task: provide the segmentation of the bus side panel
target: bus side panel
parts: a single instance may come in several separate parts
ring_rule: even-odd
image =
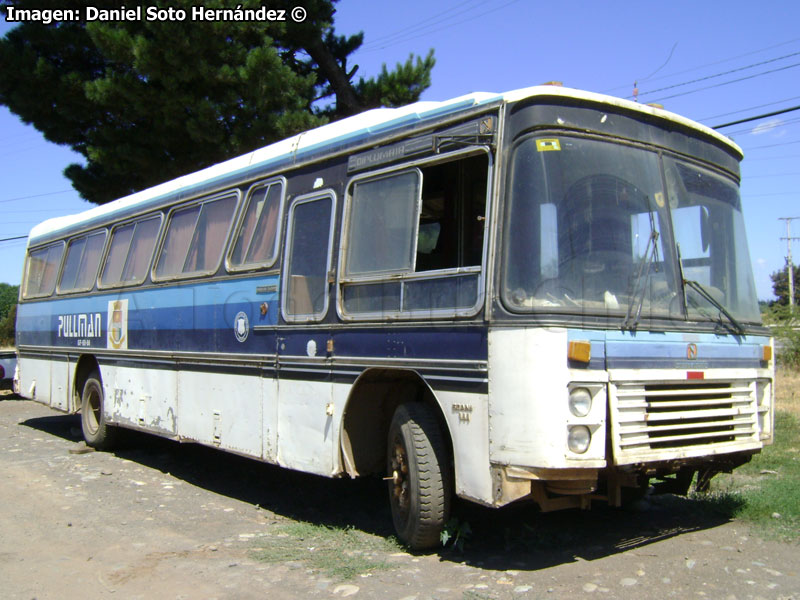
[[[166,364],[156,368],[144,366],[121,366],[114,364],[101,364],[101,374],[106,399],[110,408],[109,415],[111,422],[137,428],[143,428],[156,433],[174,436],[177,432],[176,425],[177,403],[176,399],[177,377],[174,367]]]
[[[21,354],[19,361],[20,394],[29,399],[49,405],[51,401],[51,362],[49,357],[43,358],[35,358]]]
[[[213,373],[183,370],[178,373],[178,433],[181,437],[255,457],[262,458],[262,389],[260,376],[237,373]]]
[[[485,504],[491,504],[493,500],[491,475],[489,457],[489,439],[488,396],[483,394],[449,391],[435,391],[436,395],[442,408],[449,429],[455,466],[455,492],[460,497],[467,498]]]
[[[267,461],[273,463],[277,463],[278,445],[278,382],[273,373],[262,374],[261,385],[262,409],[262,458]]]
[[[327,381],[314,381],[284,378],[282,373],[278,386],[279,392],[278,423],[278,464],[293,469],[329,476],[333,473],[335,443],[338,433],[338,426],[334,427],[333,415],[327,414],[333,411],[332,401],[333,397],[332,384]]]
[[[67,355],[53,355],[51,358],[51,388],[50,405],[54,408],[65,412],[70,410],[70,405],[71,375],[74,369]],[[74,407],[75,411],[80,407]]]

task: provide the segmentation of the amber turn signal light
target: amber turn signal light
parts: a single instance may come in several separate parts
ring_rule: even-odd
[[[579,362],[588,363],[590,362],[591,352],[591,342],[587,341],[570,341],[568,345],[568,359]]]

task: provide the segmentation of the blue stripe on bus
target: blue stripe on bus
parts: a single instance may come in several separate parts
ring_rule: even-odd
[[[326,356],[328,341],[332,336],[336,357],[434,359],[486,361],[488,353],[487,330],[481,325],[453,324],[446,327],[393,324],[388,330],[384,325],[351,327],[332,324],[323,328],[308,328],[303,325],[277,328],[279,305],[277,292],[258,294],[256,288],[262,286],[277,286],[278,276],[272,276],[160,288],[124,291],[87,297],[61,299],[20,304],[18,318],[18,339],[21,346],[53,346],[86,350],[107,348],[108,306],[110,301],[128,299],[127,349],[137,351],[222,352],[245,354],[276,354],[295,356]],[[238,313],[245,313],[248,323],[247,336],[236,336],[235,327]],[[101,326],[89,331],[85,325],[77,327],[76,319],[98,321]],[[267,303],[267,314],[261,315],[262,303]],[[62,335],[59,335],[59,316],[62,320]]]
[[[218,352],[299,356],[326,356],[328,340],[333,337],[334,357],[487,361],[488,357],[488,330],[481,324],[455,323],[446,326],[402,324],[351,327],[334,323],[323,329],[308,329],[302,325],[292,328],[277,328],[279,305],[278,292],[258,293],[257,288],[277,289],[278,275],[135,290],[117,290],[111,293],[20,304],[18,318],[18,339],[21,346],[54,346],[84,350],[107,348],[108,303],[120,299],[128,299],[128,349],[141,351]],[[631,332],[568,329],[568,340],[590,340],[592,344],[591,363],[582,366],[592,369],[619,368],[684,368],[761,367],[761,346],[769,343],[768,337],[681,333]],[[58,335],[59,316],[99,316],[100,330],[94,336]],[[239,312],[246,314],[249,325],[246,338],[237,337],[234,327]],[[697,346],[697,356],[689,357],[689,344]],[[267,303],[267,312],[262,316],[260,307]]]
[[[635,368],[672,368],[701,370],[712,368],[758,368],[764,366],[762,359],[762,345],[769,345],[769,338],[762,336],[737,336],[708,333],[625,331],[616,330],[606,331],[593,331],[569,329],[568,340],[587,340],[591,342],[591,360],[588,368],[594,369]]]

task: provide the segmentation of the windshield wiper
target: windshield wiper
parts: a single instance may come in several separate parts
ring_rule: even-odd
[[[622,330],[629,329],[635,332],[640,317],[647,285],[649,279],[651,266],[657,259],[658,253],[657,244],[659,233],[656,229],[653,212],[649,212],[651,230],[645,250],[639,264],[639,269],[630,294],[627,313],[622,325]],[[634,305],[637,305],[634,315]],[[644,279],[642,284],[643,275]]]
[[[721,302],[718,301],[703,285],[696,281],[683,279],[684,286],[689,286],[694,290],[702,297],[719,310],[721,314],[727,318],[733,326],[735,332],[740,335],[745,335],[745,328],[731,315]]]
[[[745,328],[734,318],[721,302],[718,301],[703,285],[696,281],[684,278],[684,272],[680,249],[680,244],[676,244],[680,271],[680,277],[683,287],[684,302],[688,309],[688,302],[686,294],[686,286],[690,287],[709,303],[720,311],[729,321],[733,327],[734,332],[740,335],[745,335]],[[724,325],[721,319],[720,323]]]

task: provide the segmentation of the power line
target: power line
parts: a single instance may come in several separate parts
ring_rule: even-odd
[[[0,199],[0,203],[3,203],[15,201],[32,199],[42,197],[56,195],[76,191],[73,189],[65,190],[34,195],[19,197],[14,198]]]
[[[27,239],[29,235],[22,235],[24,236],[19,236],[6,238],[0,239],[0,242],[5,242],[9,241]]]
[[[496,12],[521,0],[511,0],[497,7],[480,13],[467,18],[444,25],[440,27],[436,27],[418,34],[385,43],[363,50],[365,53],[378,51],[389,47],[395,45],[430,35],[430,34],[444,30],[474,20],[491,13]],[[421,29],[425,29],[430,26],[426,26]]]
[[[638,79],[637,81],[648,81],[666,66],[670,61],[679,42],[675,42],[665,62],[658,68],[652,73],[646,77],[642,79]]]
[[[800,66],[800,63],[794,63],[794,64],[773,69],[750,75],[736,79],[707,86],[688,91],[675,94],[653,100],[651,102],[658,102],[707,90],[732,84],[762,76],[786,70]]]
[[[768,131],[772,131],[782,127],[786,127],[793,124],[800,122],[800,117],[790,119],[775,121],[769,121],[760,125],[759,125],[725,133],[726,136],[732,137],[741,134],[750,134],[757,135]]]
[[[760,161],[767,161],[765,160],[773,161],[783,159],[793,159],[800,158],[800,155],[794,154],[796,155],[783,155],[779,157],[768,157],[752,158],[748,157],[743,160],[751,162]]]
[[[480,4],[469,8],[465,8],[466,5],[478,3],[482,3],[482,0],[470,0],[463,4],[457,4],[440,12],[434,14],[422,21],[412,25],[399,29],[392,33],[377,37],[362,45],[360,49],[368,49],[386,43],[394,42],[397,37],[407,33],[415,33],[420,30],[451,19],[480,7]],[[456,9],[460,9],[460,12]]]
[[[14,210],[3,210],[2,213],[3,215],[16,214],[42,213],[53,213],[55,209],[51,208],[44,208],[42,209],[36,209]],[[56,216],[67,216],[74,213],[74,211],[66,213],[62,215],[53,215]]]
[[[794,97],[788,98],[777,101],[767,103],[749,107],[747,108],[714,115],[695,120],[702,122],[722,117],[749,111],[774,105],[795,100],[800,98],[800,96],[796,96]]]
[[[796,194],[796,191],[788,191],[786,192],[779,192],[759,194],[754,194],[742,193],[742,196],[746,198],[758,198],[778,196],[785,196],[792,195]]]
[[[800,172],[794,172],[790,173],[775,173],[760,175],[751,175],[747,177],[747,179],[764,178],[769,178],[785,176],[796,176],[800,175]]]
[[[756,146],[748,148],[741,148],[744,150],[749,151],[753,150],[769,148],[796,144],[800,143],[800,139],[795,141],[784,142],[773,144],[769,144],[760,146]]]
[[[755,50],[713,62],[693,67],[669,74],[663,75],[652,80],[658,81],[691,72],[697,71],[705,68],[714,66],[763,52],[764,52],[800,41],[800,38],[795,38],[784,42]],[[630,83],[604,91],[607,93],[622,89],[630,89]]]
[[[719,129],[731,126],[753,121],[794,111],[800,110],[800,105],[751,117],[711,127],[714,129]]]
[[[679,83],[649,91],[642,92],[638,95],[647,95],[696,83],[743,71],[752,68],[779,61],[794,56],[800,55],[800,51],[774,58],[729,70],[688,81]]]

